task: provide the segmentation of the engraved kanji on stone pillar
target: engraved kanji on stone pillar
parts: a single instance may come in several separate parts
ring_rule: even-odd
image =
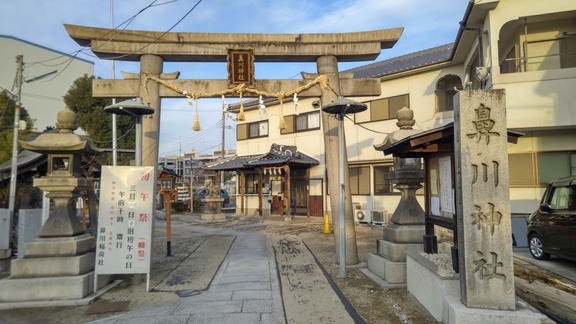
[[[467,307],[491,309],[515,310],[515,300],[511,224],[509,194],[506,113],[504,90],[491,90],[487,91],[461,91],[457,97],[454,126],[457,199],[459,265],[461,276],[461,300]]]

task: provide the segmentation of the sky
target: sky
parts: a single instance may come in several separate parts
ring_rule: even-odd
[[[339,64],[340,71],[454,42],[467,5],[468,0],[437,0],[433,1],[411,0],[236,0],[20,0],[17,1],[0,0],[0,34],[12,36],[65,53],[74,53],[82,48],[68,36],[63,24],[68,24],[107,28],[112,26],[135,30],[186,32],[249,33],[340,33],[404,27],[404,32],[393,49],[384,49],[375,61],[344,63]],[[222,104],[220,100],[199,100],[199,114],[202,131],[198,132],[192,131],[194,111],[185,98],[179,99],[162,99],[160,135],[160,156],[190,152],[194,148],[197,152],[208,154],[221,148]],[[180,79],[227,79],[226,63],[164,63],[164,72],[180,71]],[[255,79],[299,79],[301,71],[315,73],[317,67],[312,63],[256,63],[255,70]],[[89,51],[83,51],[77,56],[95,63],[94,76],[106,79],[112,78],[112,61],[98,59]],[[114,62],[115,78],[122,79],[120,71],[137,73],[139,69],[138,62]],[[233,120],[226,119],[225,148],[235,148],[235,129]],[[229,103],[238,102],[233,98],[229,98]]]

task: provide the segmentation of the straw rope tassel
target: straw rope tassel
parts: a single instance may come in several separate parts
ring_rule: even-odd
[[[238,121],[243,121],[245,120],[244,109],[242,98],[242,91],[239,92],[240,104],[240,110],[238,115],[237,118]]]
[[[286,128],[286,123],[284,118],[283,109],[283,97],[284,99],[283,93],[279,96],[280,106],[280,112],[279,129],[281,129],[282,130]]]
[[[196,97],[194,97],[195,105],[195,114],[194,121],[192,129],[194,131],[200,131],[201,129],[199,121],[198,110],[198,101]]]

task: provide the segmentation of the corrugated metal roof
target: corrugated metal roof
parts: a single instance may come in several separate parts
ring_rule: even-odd
[[[354,78],[375,78],[423,67],[430,65],[448,61],[450,58],[454,43],[448,44],[421,51],[381,61],[351,69],[343,72],[354,72]]]

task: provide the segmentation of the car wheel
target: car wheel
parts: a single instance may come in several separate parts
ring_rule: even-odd
[[[544,251],[544,247],[541,239],[539,235],[537,234],[531,234],[529,237],[529,249],[531,254],[535,259],[542,260],[546,260],[550,258],[550,254],[545,252]]]

